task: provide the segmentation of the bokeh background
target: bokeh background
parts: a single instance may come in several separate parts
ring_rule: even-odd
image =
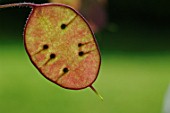
[[[170,113],[170,111],[165,111],[170,105],[167,105],[168,101],[166,96],[168,91],[168,88],[170,81],[170,10],[168,1],[152,0],[83,0],[78,10],[87,18],[92,27],[94,27],[96,37],[100,47],[102,56],[102,63],[100,72],[97,81],[93,84],[104,98],[103,102],[92,92],[90,88],[78,91],[67,90],[55,85],[44,78],[35,68],[31,63],[26,53],[24,48],[22,35],[24,26],[31,9],[27,7],[17,7],[4,9],[0,9],[0,113]],[[18,2],[24,2],[45,3],[50,1],[44,0],[0,0],[0,4],[4,4]],[[165,106],[169,106],[166,109]]]

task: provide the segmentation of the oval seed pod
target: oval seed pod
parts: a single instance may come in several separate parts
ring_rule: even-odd
[[[24,32],[24,41],[25,47],[30,59],[34,65],[44,77],[56,84],[62,87],[67,89],[78,90],[83,89],[89,87],[97,94],[102,98],[97,92],[92,85],[96,79],[100,68],[101,60],[99,49],[93,33],[88,24],[86,20],[76,11],[70,7],[62,4],[43,4],[21,3],[16,4],[2,5],[0,8],[15,6],[31,6],[33,10],[32,11],[27,21]]]

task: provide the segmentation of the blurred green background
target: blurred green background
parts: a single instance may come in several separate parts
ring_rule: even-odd
[[[22,7],[9,8],[5,9],[0,9],[0,113],[163,113],[164,100],[167,89],[170,82],[170,20],[170,12],[169,5],[166,1],[154,0],[120,0],[116,1],[112,0],[108,0],[108,4],[104,10],[107,12],[107,24],[101,30],[96,33],[96,37],[100,47],[102,55],[102,63],[100,72],[97,80],[94,85],[104,98],[103,102],[92,92],[90,88],[78,91],[67,90],[55,85],[44,78],[35,68],[31,63],[25,51],[23,43],[23,38],[22,36],[25,23],[31,9]],[[45,3],[45,0],[0,0],[0,4],[19,2],[24,2]]]

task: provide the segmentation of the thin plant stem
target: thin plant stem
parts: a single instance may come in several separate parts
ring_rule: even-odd
[[[33,3],[29,3],[23,2],[25,3],[14,3],[2,5],[0,5],[0,8],[6,8],[20,6],[29,6],[33,7],[34,6]]]

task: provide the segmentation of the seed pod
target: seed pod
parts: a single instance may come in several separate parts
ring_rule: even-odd
[[[31,6],[33,10],[32,11],[27,21],[24,32],[24,40],[25,48],[28,54],[31,61],[41,74],[49,80],[58,85],[62,87],[67,89],[78,90],[83,89],[89,87],[94,91],[100,96],[96,91],[92,85],[97,78],[100,66],[101,60],[99,49],[93,33],[88,24],[86,20],[76,11],[70,7],[60,4],[41,4],[21,3],[19,4],[13,4],[13,6]],[[0,8],[8,7],[4,5],[5,6],[0,6]]]

